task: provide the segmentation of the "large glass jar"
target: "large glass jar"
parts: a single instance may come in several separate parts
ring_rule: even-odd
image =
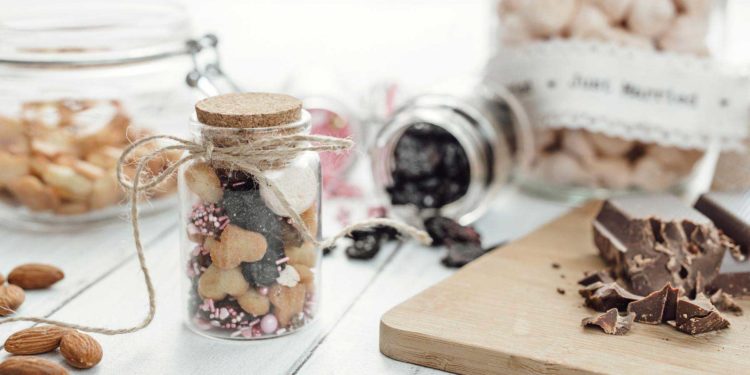
[[[181,207],[181,257],[185,266],[184,298],[188,326],[198,333],[214,337],[243,340],[275,337],[293,332],[312,322],[318,310],[320,294],[320,268],[321,250],[298,230],[272,191],[251,175],[231,163],[198,159],[181,166],[178,179]],[[321,231],[319,223],[321,187],[320,160],[316,152],[301,152],[291,159],[265,166],[263,175],[278,187],[290,203],[291,208],[300,216],[309,233],[318,241]],[[303,110],[298,121],[271,127],[235,128],[211,126],[194,119],[189,124],[196,142],[210,141],[215,144],[240,146],[246,142],[284,134],[310,134],[310,114]]]
[[[420,220],[437,214],[455,219],[463,224],[468,224],[479,218],[503,187],[507,185],[516,170],[527,164],[532,141],[528,121],[522,107],[510,93],[498,87],[491,90],[481,87],[466,93],[420,95],[408,101],[389,118],[376,137],[372,150],[372,166],[375,181],[383,200],[391,207],[390,212],[407,221],[416,223]]]
[[[747,132],[747,82],[732,74],[722,62],[725,0],[614,0],[592,1],[562,0],[501,0],[498,4],[497,52],[487,66],[487,81],[504,85],[517,95],[529,114],[535,134],[535,156],[529,168],[522,174],[521,181],[529,190],[558,198],[577,200],[635,191],[654,191],[691,192],[707,188],[715,159],[710,157],[722,148],[736,148]]]
[[[175,133],[183,122],[193,98],[183,79],[193,64],[187,55],[186,42],[191,36],[191,26],[185,9],[173,2],[140,0],[124,2],[106,2],[91,0],[74,0],[70,2],[41,1],[32,6],[17,6],[3,9],[3,20],[0,24],[0,171],[0,220],[5,224],[45,230],[64,230],[87,225],[123,214],[125,197],[115,178],[115,165],[123,149],[133,140],[153,133]],[[171,205],[174,199],[168,199],[176,190],[175,179],[169,179],[151,197],[151,202],[143,207],[144,212],[152,212]],[[156,174],[180,155],[175,153],[149,164],[148,170]],[[125,169],[132,174],[134,166]]]

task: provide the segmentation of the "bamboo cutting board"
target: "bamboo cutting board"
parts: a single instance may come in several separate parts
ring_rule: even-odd
[[[657,373],[661,374],[718,373],[730,374],[750,372],[750,316],[737,317],[725,313],[733,326],[721,332],[692,337],[665,325],[657,326],[638,324],[625,336],[611,336],[595,329],[582,329],[580,319],[596,313],[583,306],[576,282],[584,272],[604,268],[593,245],[591,223],[601,204],[593,203],[569,213],[525,237],[491,253],[466,266],[449,278],[390,310],[382,317],[380,327],[380,351],[393,359],[462,374],[581,373]],[[750,303],[741,300],[740,305],[750,314]],[[556,288],[563,288],[565,295],[558,294]],[[558,269],[552,268],[552,262],[561,265]]]

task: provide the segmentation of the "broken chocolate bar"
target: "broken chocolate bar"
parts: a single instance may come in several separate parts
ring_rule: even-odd
[[[695,208],[711,219],[715,225],[734,241],[739,246],[724,255],[720,265],[719,272],[709,283],[709,288],[712,292],[720,289],[734,296],[741,296],[750,295],[750,260],[747,255],[750,250],[750,191],[741,192],[709,193],[702,195],[695,204]]]
[[[585,304],[590,307],[600,312],[604,312],[610,309],[615,308],[620,311],[626,311],[629,304],[634,301],[640,300],[642,297],[629,292],[614,282],[605,284],[600,282],[596,282],[579,290],[579,294],[585,298]]]
[[[639,300],[631,302],[627,308],[627,312],[635,314],[635,322],[658,325],[667,320],[673,320],[675,308],[674,305],[669,311],[667,308],[667,303],[676,303],[677,289],[671,287],[671,285],[667,285],[659,291],[653,292]],[[665,315],[672,314],[670,319]],[[672,296],[674,296],[674,302],[672,302]]]
[[[623,279],[630,290],[637,294],[645,295],[661,289],[669,283],[689,294],[693,291],[698,273],[702,274],[709,282],[717,274],[721,260],[727,248],[734,244],[720,232],[706,216],[684,204],[674,196],[666,195],[615,197],[605,203],[594,222],[594,231],[595,243],[603,259],[612,266],[617,277]]]
[[[698,294],[694,300],[690,300],[684,297],[679,299],[677,303],[676,320],[676,328],[680,331],[693,335],[724,329],[729,327],[730,323],[723,317],[706,296],[702,294]]]
[[[596,326],[602,329],[605,333],[615,335],[623,335],[631,329],[635,314],[631,313],[624,316],[619,315],[617,308],[612,308],[604,313],[593,317],[584,318],[581,323],[583,327]]]

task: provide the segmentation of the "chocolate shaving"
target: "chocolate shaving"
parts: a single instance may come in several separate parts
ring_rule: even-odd
[[[679,331],[693,335],[715,331],[728,328],[730,324],[719,312],[704,294],[698,294],[694,300],[689,300],[684,297],[678,300],[677,309],[676,327]]]
[[[711,303],[720,311],[725,312],[730,312],[737,316],[742,316],[743,312],[742,308],[736,303],[732,296],[726,293],[721,290],[717,290],[710,298]]]
[[[615,308],[620,311],[626,311],[629,303],[641,299],[642,297],[629,292],[615,282],[607,283],[596,282],[584,288],[579,290],[579,294],[584,297],[586,306],[590,307],[600,312],[604,312],[610,309]]]
[[[604,313],[591,317],[584,318],[580,324],[584,327],[588,327],[595,326],[601,328],[602,331],[608,334],[615,335],[624,335],[631,329],[635,314],[631,313],[624,316],[619,315],[617,308],[612,308]]]

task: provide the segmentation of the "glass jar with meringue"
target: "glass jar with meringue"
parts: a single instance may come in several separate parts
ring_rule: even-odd
[[[320,268],[321,250],[317,245],[320,235],[321,184],[320,161],[318,153],[307,151],[271,156],[267,159],[249,161],[248,156],[229,160],[218,156],[217,147],[244,147],[255,141],[271,139],[280,135],[309,135],[311,127],[311,115],[302,109],[302,102],[284,94],[223,94],[196,103],[196,116],[189,122],[194,142],[213,145],[213,156],[191,160],[180,167],[178,181],[181,211],[181,249],[185,307],[187,326],[198,334],[225,339],[248,340],[276,337],[292,333],[310,324],[316,316],[320,297]],[[215,109],[234,108],[229,112],[218,115]],[[252,162],[252,171],[244,168]],[[262,173],[263,180],[253,173]]]
[[[517,95],[529,114],[535,135],[535,158],[519,179],[528,190],[561,199],[578,200],[636,191],[694,192],[707,189],[717,152],[723,149],[739,148],[747,132],[747,81],[722,62],[724,46],[723,31],[726,5],[724,0],[501,0],[497,5],[496,52],[487,65],[485,80],[504,85]]]

